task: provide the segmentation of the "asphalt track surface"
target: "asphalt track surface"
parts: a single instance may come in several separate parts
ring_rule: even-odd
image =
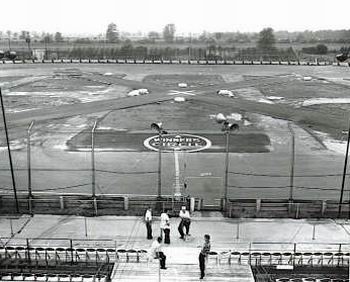
[[[106,100],[73,105],[62,105],[54,108],[40,109],[22,112],[8,114],[8,122],[10,126],[13,125],[27,124],[34,120],[39,121],[69,117],[82,114],[86,114],[137,107],[144,105],[172,100],[174,99],[174,95],[169,95],[172,88],[167,88],[148,83],[147,84],[137,81],[115,78],[107,78],[103,76],[96,78],[96,75],[90,79],[109,84],[116,84],[126,86],[132,88],[148,88],[152,94],[133,97],[129,97]],[[214,103],[218,105],[227,106],[227,97],[222,97],[218,95],[212,96],[218,89],[218,85],[196,88],[196,92],[200,92],[200,94],[195,96],[189,96],[180,93],[175,96],[185,96],[186,98]],[[270,78],[254,79],[250,81],[246,81],[235,83],[228,83],[219,86],[222,89],[236,89],[248,87],[252,87],[263,84],[265,85],[272,84],[281,83],[281,78],[271,77]],[[266,111],[260,109],[260,103],[249,103],[245,105],[240,101],[235,100],[234,107],[253,111],[254,104],[257,111],[262,113]],[[182,91],[186,93],[186,88]]]
[[[244,111],[266,115],[273,117],[292,121],[297,123],[301,126],[310,127],[317,130],[321,130],[327,128],[329,133],[335,133],[347,129],[348,120],[347,122],[348,113],[341,111],[334,111],[334,113],[328,113],[326,119],[322,119],[319,112],[309,108],[297,108],[279,104],[278,106],[271,104],[261,103],[240,98],[235,98],[230,101],[226,97],[215,94],[218,89],[228,89],[232,90],[250,87],[257,87],[277,85],[283,85],[283,83],[290,81],[290,78],[281,76],[264,77],[231,83],[193,88],[196,95],[190,95],[189,89],[183,89],[177,88],[179,93],[174,95],[171,91],[175,87],[165,87],[152,83],[145,83],[133,80],[111,77],[107,77],[100,75],[85,74],[82,79],[86,79],[110,85],[120,85],[128,87],[132,89],[145,88],[149,89],[151,94],[133,97],[127,97],[77,104],[67,105],[63,105],[52,108],[37,109],[28,111],[8,114],[8,122],[9,126],[25,124],[30,124],[31,120],[41,121],[64,118],[83,114],[87,114],[138,107],[145,105],[173,100],[175,96],[182,96],[189,100],[199,101],[225,107],[229,104],[233,110],[240,111]]]

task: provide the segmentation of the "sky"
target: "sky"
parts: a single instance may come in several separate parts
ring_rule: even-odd
[[[199,33],[203,31],[216,32],[238,31],[245,32],[257,32],[266,27],[271,27],[275,30],[301,31],[305,30],[344,29],[350,29],[350,21],[348,15],[350,8],[350,0],[217,0],[211,1],[203,0],[78,0],[0,0],[1,15],[0,20],[0,31],[10,30],[15,31],[25,30],[43,32],[54,32],[58,31],[64,34],[96,34],[105,33],[108,24],[112,22],[117,24],[119,30],[134,33],[140,31],[144,33],[151,31],[161,32],[164,26],[169,23],[174,23],[178,34]]]

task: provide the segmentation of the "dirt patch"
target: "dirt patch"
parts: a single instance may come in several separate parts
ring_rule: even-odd
[[[332,98],[336,97],[341,98],[345,98],[349,97],[349,87],[339,84],[333,83],[329,83],[325,80],[304,81],[296,77],[290,79],[292,80],[280,84],[262,85],[257,87],[264,95],[269,96],[281,96],[287,99],[299,99],[322,98]]]
[[[16,92],[40,92],[55,91],[77,91],[82,90],[87,87],[92,87],[101,86],[101,84],[97,82],[80,79],[73,77],[55,76],[57,77],[46,78],[46,79],[34,82],[28,85],[21,86],[16,88]]]
[[[111,99],[121,97],[125,97],[129,91],[128,87],[117,85],[107,85],[98,81],[94,81],[86,79],[82,79],[75,77],[57,76],[55,77],[49,77],[38,81],[34,81],[25,85],[21,85],[10,91],[8,90],[3,91],[6,108],[8,112],[19,112],[28,110],[59,106],[62,105],[82,103],[100,100]]]
[[[27,77],[29,76],[2,76],[4,77],[0,77],[0,86],[5,84],[6,83],[7,83],[18,80],[18,79],[22,79]]]

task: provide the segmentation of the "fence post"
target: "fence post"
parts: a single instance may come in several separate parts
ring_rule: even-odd
[[[202,200],[200,197],[198,200],[197,206],[197,210],[200,211],[201,209],[202,204]]]
[[[322,201],[322,207],[321,212],[322,218],[324,216],[326,211],[327,205],[327,201],[325,200]]]
[[[300,203],[297,203],[296,206],[296,215],[295,216],[297,220],[299,218],[300,208]]]
[[[239,239],[240,227],[240,219],[238,219],[236,229],[236,239],[238,240]]]
[[[27,237],[26,241],[26,245],[27,249],[26,251],[28,263],[30,264],[31,260],[30,253],[30,249],[29,240]]]
[[[33,201],[32,197],[29,197],[28,200],[29,213],[33,216],[33,210],[32,201]]]
[[[14,235],[13,227],[12,218],[9,218],[10,222],[10,227],[11,237],[15,236]]]
[[[124,209],[126,212],[129,208],[129,198],[126,196],[124,196]]]
[[[98,214],[98,210],[97,199],[95,196],[93,199],[93,203],[95,214],[96,217]]]
[[[31,130],[34,124],[34,121],[32,121],[27,131],[27,161],[28,179],[28,202],[29,212],[32,216],[32,201],[31,201],[33,197],[32,192],[32,183],[31,178],[32,180],[31,169],[31,143],[30,139],[31,135]]]
[[[115,260],[114,258],[115,264],[118,260],[117,247],[117,242],[118,241],[114,240],[114,244],[115,254]]]
[[[70,239],[70,244],[71,258],[71,263],[73,266],[74,260],[73,255],[74,257],[73,246],[73,241],[74,240]]]
[[[192,197],[190,199],[190,211],[191,213],[194,212],[195,208],[195,199],[196,198]]]
[[[339,249],[338,252],[341,253],[342,246],[341,242],[339,245]]]
[[[60,209],[63,210],[64,208],[64,196],[59,196],[60,205]]]
[[[293,256],[293,266],[295,266],[295,254],[297,250],[297,244],[296,243],[292,244],[294,245],[293,248],[293,253],[294,251]]]
[[[259,198],[257,199],[256,200],[256,212],[259,213],[261,209],[261,199]]]
[[[288,213],[291,214],[293,210],[293,203],[294,205],[293,201],[290,201],[289,199],[288,204]]]
[[[88,218],[84,217],[84,221],[85,233],[85,237],[88,237],[87,226],[87,219]]]

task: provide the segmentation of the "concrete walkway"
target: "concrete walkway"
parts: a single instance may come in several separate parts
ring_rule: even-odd
[[[179,218],[171,218],[171,244],[162,248],[167,256],[167,269],[160,272],[163,281],[193,281],[199,278],[198,257],[204,234],[209,233],[212,239],[212,250],[217,252],[226,251],[292,251],[296,247],[298,251],[323,251],[327,250],[337,252],[340,247],[342,251],[350,252],[350,222],[343,220],[338,221],[327,219],[323,220],[263,219],[230,219],[222,217],[219,213],[212,213],[205,217],[198,213],[194,213],[192,219],[190,235],[186,241],[180,239],[177,230]],[[114,216],[106,216],[85,218],[80,216],[40,215],[31,216],[24,215],[20,217],[11,219],[5,216],[0,217],[0,228],[1,244],[15,245],[24,244],[26,238],[31,238],[30,243],[34,246],[56,246],[69,247],[70,239],[73,239],[73,246],[124,248],[128,248],[149,250],[152,240],[146,240],[146,229],[142,218],[129,216],[122,217]],[[159,281],[158,261],[146,262],[140,263],[116,263],[113,274],[116,281]],[[249,265],[238,265],[218,264],[214,261],[209,261],[206,281],[254,281]],[[153,223],[153,237],[159,236],[159,221],[156,217]]]
[[[113,280],[117,281],[128,282],[141,280],[140,277],[144,281],[168,281],[172,282],[189,281],[199,281],[199,268],[191,264],[183,264],[169,265],[166,270],[159,270],[158,264],[146,265],[148,264],[124,263],[125,264],[118,265],[113,275]],[[248,265],[222,265],[218,266],[208,265],[206,271],[205,281],[218,281],[249,282],[254,282],[254,278]]]

